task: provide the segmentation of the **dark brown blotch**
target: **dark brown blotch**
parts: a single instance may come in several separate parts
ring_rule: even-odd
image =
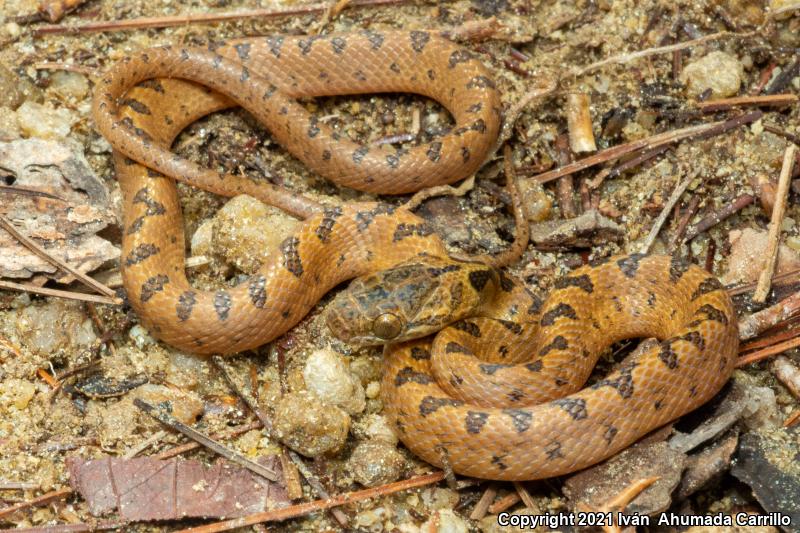
[[[667,340],[660,344],[661,350],[660,348],[659,358],[667,367],[672,370],[678,368],[678,359],[677,355],[671,346],[672,340]]]
[[[214,299],[214,308],[220,321],[224,321],[228,318],[232,303],[231,295],[225,291],[216,291]]]
[[[515,428],[518,433],[522,433],[529,429],[532,421],[532,415],[530,411],[519,409],[503,409],[502,413],[510,417]]]
[[[137,113],[144,115],[151,115],[151,111],[147,105],[140,101],[136,99],[132,98],[122,98],[119,103],[120,106],[126,106],[131,109]]]
[[[673,256],[670,261],[669,275],[671,283],[677,283],[683,275],[690,267],[689,262],[681,258]]]
[[[164,286],[170,281],[168,276],[163,274],[159,274],[149,278],[142,284],[140,298],[141,302],[145,303],[150,300],[155,293],[163,291]]]
[[[485,412],[473,411],[468,411],[465,420],[465,427],[468,433],[473,434],[479,434],[489,418],[489,414]]]
[[[440,408],[449,406],[452,407],[458,407],[464,405],[464,402],[460,400],[449,398],[439,398],[430,396],[426,396],[420,401],[419,408],[420,415],[424,417],[434,412]]]
[[[414,224],[401,223],[397,225],[393,234],[393,242],[397,242],[411,236],[427,237],[433,233],[433,228],[429,225],[423,222],[424,223]]]
[[[189,319],[197,301],[195,292],[191,290],[188,290],[181,294],[176,305],[176,313],[180,321],[185,321]]]
[[[298,248],[300,240],[295,236],[291,236],[283,241],[280,247],[283,257],[283,263],[285,268],[291,273],[298,278],[302,276],[304,271]]]
[[[510,365],[505,364],[491,363],[483,363],[478,366],[482,374],[489,375],[494,375],[497,371],[502,369],[509,368]]]
[[[561,451],[561,444],[558,440],[554,440],[546,445],[545,450],[547,460],[553,460],[563,458],[563,455]]]
[[[141,243],[134,248],[126,258],[125,265],[129,267],[142,262],[148,258],[157,254],[160,252],[160,248],[156,245],[152,243]]]
[[[248,293],[250,300],[254,307],[261,309],[264,307],[267,298],[266,287],[266,277],[262,275],[256,275],[251,278],[248,285]]]
[[[251,47],[251,43],[241,43],[234,45],[236,51],[239,58],[244,61],[248,60]]]
[[[281,50],[284,40],[284,36],[269,36],[266,40],[267,45],[271,53],[277,58],[281,58]]]
[[[722,311],[710,304],[705,304],[697,310],[695,314],[704,314],[708,320],[719,322],[725,325],[729,323],[727,315]]]
[[[631,278],[635,277],[640,264],[641,259],[646,256],[643,254],[632,254],[616,261],[618,266],[622,272],[626,277]]]
[[[440,160],[441,156],[442,142],[436,141],[431,143],[427,151],[427,156],[429,160],[433,162],[437,162]]]
[[[434,381],[430,375],[416,371],[410,367],[404,367],[396,374],[394,383],[397,388],[407,383],[416,383],[422,385],[427,385],[433,383]]]
[[[578,276],[565,276],[560,278],[555,282],[554,286],[556,290],[572,287],[578,288],[588,293],[593,293],[594,287],[591,278],[588,274],[583,274]]]
[[[578,317],[573,307],[564,302],[561,302],[553,308],[543,314],[540,323],[543,326],[548,326],[553,325],[558,318],[563,317],[569,318],[574,320]]]
[[[418,53],[422,52],[426,45],[430,39],[430,35],[428,32],[420,31],[411,31],[410,36],[411,45],[413,50]]]
[[[492,278],[493,271],[488,269],[486,270],[478,270],[470,272],[468,276],[471,285],[476,291],[481,292],[485,287],[489,280]]]
[[[629,399],[634,393],[634,384],[632,374],[633,369],[637,366],[637,363],[632,362],[625,365],[618,370],[616,377],[603,379],[592,385],[591,389],[598,389],[604,386],[608,386],[616,389],[622,399]]]
[[[431,357],[431,352],[428,350],[418,346],[416,346],[411,348],[411,357],[415,360],[429,360]]]
[[[582,420],[588,418],[588,413],[586,407],[586,401],[581,398],[563,398],[552,401],[553,405],[557,406],[565,411],[575,420]]]
[[[450,56],[448,61],[448,65],[450,69],[455,68],[458,64],[468,62],[472,57],[468,51],[464,49],[460,49],[453,52]]]
[[[371,44],[372,49],[375,50],[379,49],[382,45],[385,39],[384,35],[374,31],[370,30],[364,30],[361,34],[365,35],[368,40]]]
[[[473,352],[468,348],[464,346],[459,343],[453,341],[449,341],[445,347],[445,353],[461,353],[465,354],[472,355]]]
[[[319,240],[324,243],[328,242],[332,230],[335,225],[338,218],[342,216],[343,212],[342,208],[339,206],[324,209],[322,218],[318,227],[316,228],[315,233]]]
[[[702,282],[698,286],[696,290],[692,293],[691,299],[694,300],[705,294],[713,292],[722,289],[722,285],[716,278],[712,277],[708,277]]]
[[[460,331],[463,331],[475,338],[481,338],[481,331],[478,325],[473,322],[467,320],[463,320],[453,324],[452,327]]]
[[[346,40],[342,37],[334,37],[331,41],[332,50],[338,55],[343,53],[346,46]]]
[[[547,355],[550,351],[555,350],[566,350],[569,346],[567,339],[561,335],[557,335],[551,342],[543,347],[539,352],[539,356],[543,356]]]

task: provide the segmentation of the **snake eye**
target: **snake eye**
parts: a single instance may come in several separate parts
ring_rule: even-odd
[[[373,332],[376,337],[385,340],[390,340],[396,338],[402,332],[403,322],[399,317],[391,313],[383,313],[376,318],[373,324]]]

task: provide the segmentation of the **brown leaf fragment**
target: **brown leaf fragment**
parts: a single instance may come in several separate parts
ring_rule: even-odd
[[[286,506],[290,503],[284,485],[271,482],[244,469],[221,461],[209,467],[196,460],[171,459],[164,461],[146,457],[130,459],[106,457],[94,460],[71,458],[67,461],[71,485],[87,502],[92,515],[98,516],[117,510],[122,518],[132,521],[174,520],[189,517],[235,518]],[[273,455],[259,462],[274,470],[280,470],[280,461]]]
[[[622,511],[626,514],[637,513],[643,515],[651,515],[665,510],[671,505],[671,493],[680,482],[682,472],[687,460],[684,454],[671,449],[665,441],[653,443],[639,443],[627,449],[605,462],[572,476],[565,482],[564,493],[569,498],[571,509],[587,508],[592,509],[601,508],[609,497],[629,485],[643,478],[658,477],[659,479],[633,499]]]
[[[602,215],[596,210],[590,210],[577,217],[566,220],[549,221],[531,225],[531,239],[537,248],[543,250],[564,250],[574,248],[588,248],[601,245],[610,242],[617,242],[621,240],[624,234],[624,229],[612,220]]]

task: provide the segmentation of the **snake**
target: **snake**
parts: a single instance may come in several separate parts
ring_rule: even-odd
[[[160,47],[137,52],[114,65],[97,83],[93,101],[94,123],[110,143],[123,197],[122,278],[128,301],[150,332],[175,348],[198,354],[231,354],[258,347],[291,330],[334,286],[353,280],[326,308],[326,321],[333,335],[352,345],[384,345],[385,360],[382,389],[383,408],[406,446],[425,461],[474,477],[520,480],[559,476],[608,458],[649,431],[703,404],[722,387],[731,374],[738,343],[732,303],[717,279],[700,268],[666,256],[626,255],[595,262],[559,279],[545,301],[498,268],[483,261],[452,258],[430,224],[407,207],[378,202],[326,205],[248,176],[218,173],[181,158],[169,148],[181,130],[204,115],[235,106],[244,107],[266,126],[277,141],[312,170],[347,188],[398,195],[470,176],[490,157],[502,123],[499,93],[485,66],[467,51],[430,31],[366,31],[350,34],[322,36],[276,36],[241,39],[202,47]],[[196,290],[186,278],[184,233],[176,179],[226,196],[247,193],[303,219],[298,229],[273,250],[256,273],[236,285],[213,291]],[[436,100],[454,116],[454,127],[435,141],[389,149],[358,145],[307,110],[304,97],[410,91]],[[608,376],[582,389],[600,355],[610,344],[623,338],[653,336],[661,341],[627,359]]]

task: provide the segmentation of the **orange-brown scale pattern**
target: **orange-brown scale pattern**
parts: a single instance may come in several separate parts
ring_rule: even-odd
[[[507,480],[541,479],[583,469],[620,451],[648,432],[704,404],[724,385],[733,369],[738,347],[737,322],[730,298],[715,278],[696,266],[688,266],[669,257],[632,255],[613,258],[601,265],[582,267],[560,281],[539,310],[523,288],[511,289],[520,304],[509,307],[505,302],[496,312],[508,321],[499,326],[495,318],[470,318],[441,331],[433,340],[418,340],[387,346],[382,392],[387,413],[407,447],[427,461],[440,466],[447,462],[457,473],[484,478]],[[617,370],[590,387],[582,389],[602,351],[617,340],[654,336],[662,342],[622,363]]]

